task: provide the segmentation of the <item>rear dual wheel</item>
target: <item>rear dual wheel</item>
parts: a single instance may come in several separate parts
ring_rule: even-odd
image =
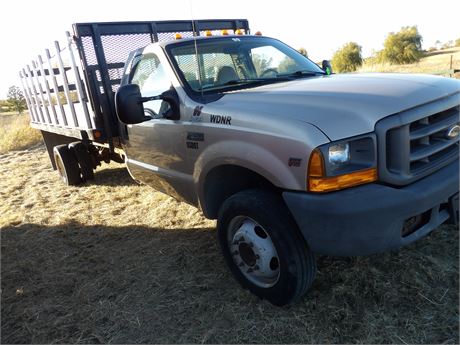
[[[53,151],[57,169],[62,181],[67,185],[77,185],[83,181],[93,179],[94,177],[93,166],[90,155],[85,145],[79,142],[75,142],[68,145],[60,145],[54,147]]]
[[[81,175],[83,180],[90,180],[94,178],[94,165],[90,154],[87,146],[80,142],[76,142],[69,144],[69,149],[74,151],[75,155],[80,168]]]
[[[80,173],[80,168],[76,157],[74,151],[70,149],[67,145],[60,145],[54,147],[53,152],[57,170],[60,176],[62,181],[67,185],[75,185],[79,184],[82,180]]]
[[[316,274],[316,263],[314,255],[309,249],[292,217],[280,197],[275,194],[261,190],[248,190],[237,193],[225,201],[220,210],[217,225],[219,243],[226,263],[237,280],[242,286],[261,298],[266,299],[275,305],[281,306],[298,300],[308,289],[312,284]]]

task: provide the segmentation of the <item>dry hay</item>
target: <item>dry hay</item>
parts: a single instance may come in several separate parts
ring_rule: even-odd
[[[431,235],[397,252],[358,258],[343,258],[319,257],[319,272],[313,287],[302,301],[288,307],[277,308],[241,289],[226,269],[216,244],[214,222],[204,219],[196,209],[133,182],[122,165],[112,164],[97,172],[95,181],[76,187],[64,187],[49,166],[47,155],[43,148],[0,155],[1,296],[1,343],[305,343],[459,343],[458,306],[458,229],[452,226],[442,226]]]
[[[29,127],[29,116],[27,113],[22,115],[10,115],[0,114],[0,154],[6,153],[13,150],[20,150],[25,149],[42,142],[42,137],[39,130]]]

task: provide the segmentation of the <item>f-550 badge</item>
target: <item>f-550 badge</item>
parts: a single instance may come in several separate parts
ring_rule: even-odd
[[[300,158],[295,158],[291,157],[290,159],[289,157],[288,166],[291,167],[300,167],[302,159]]]

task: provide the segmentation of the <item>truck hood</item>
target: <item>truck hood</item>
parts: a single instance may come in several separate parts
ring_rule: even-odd
[[[385,117],[453,94],[460,91],[460,81],[454,79],[427,75],[372,73],[370,74],[346,74],[302,79],[262,86],[255,88],[226,93],[218,102],[225,108],[230,108],[237,113],[247,112],[248,116],[255,113],[265,116],[272,116],[291,119],[309,123],[315,126],[328,136],[331,141],[374,131],[375,123]]]

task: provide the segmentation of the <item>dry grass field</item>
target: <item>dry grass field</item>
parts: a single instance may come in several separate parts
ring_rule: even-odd
[[[20,115],[14,114],[0,114],[0,154],[8,152],[12,150],[18,150],[27,148],[42,141],[42,137],[39,131],[30,127],[29,124],[29,117],[28,113]]]
[[[95,179],[78,187],[65,187],[52,169],[38,132],[28,127],[27,116],[0,115],[0,219],[1,253],[1,343],[383,343],[387,344],[432,343],[459,344],[459,227],[444,225],[422,240],[398,251],[366,257],[346,258],[318,257],[318,275],[313,287],[299,303],[283,308],[275,307],[241,289],[224,265],[216,242],[215,222],[207,220],[194,208],[134,182],[123,165],[114,163],[98,169]],[[414,66],[388,66],[364,65],[361,71],[434,72],[448,69],[448,54],[433,54]],[[454,50],[455,64],[460,63],[460,50]]]
[[[213,222],[203,218],[197,210],[143,186],[135,184],[121,164],[106,165],[96,173],[95,180],[77,187],[64,187],[51,167],[45,149],[41,147],[0,155],[1,309],[1,343],[440,343],[459,344],[459,295],[458,290],[459,260],[458,229],[452,226],[442,226],[426,238],[397,252],[356,258],[319,257],[319,273],[313,287],[302,301],[280,309],[260,300],[239,287],[226,268],[218,250]]]
[[[456,47],[432,52],[425,53],[425,56],[417,63],[402,65],[395,65],[374,63],[372,59],[366,59],[362,67],[356,72],[386,72],[409,73],[418,73],[437,74],[445,72],[450,69],[450,61],[452,56],[452,69],[460,69],[460,47]],[[458,72],[455,77],[460,79],[460,75]]]

